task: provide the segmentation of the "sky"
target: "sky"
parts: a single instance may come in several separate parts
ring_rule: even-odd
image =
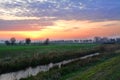
[[[96,36],[106,36],[111,37],[116,36],[120,36],[120,0],[0,0],[0,39],[10,39],[8,38],[14,37],[18,39],[30,38],[36,40],[41,40],[46,38],[55,39],[79,39],[90,38]]]

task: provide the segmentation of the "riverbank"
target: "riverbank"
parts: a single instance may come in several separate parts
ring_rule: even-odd
[[[75,62],[68,64],[59,69],[57,68],[51,69],[50,71],[46,72],[42,72],[35,76],[32,76],[25,79],[20,79],[23,80],[90,80],[88,79],[95,80],[102,80],[100,79],[105,80],[103,79],[107,80],[111,79],[114,80],[118,80],[119,78],[119,72],[116,70],[119,70],[119,67],[117,66],[120,66],[119,62],[120,60],[120,50],[114,50],[116,51],[102,53],[101,55],[92,57],[93,58],[89,58]],[[105,73],[102,73],[104,74],[102,78],[102,74],[99,71],[104,72],[105,70]],[[108,79],[107,75],[108,76],[111,75]],[[109,72],[106,71],[110,70],[109,71]],[[116,65],[113,65],[114,64]],[[113,72],[115,73],[112,73]]]
[[[39,65],[43,65],[51,63],[55,63],[60,62],[64,60],[67,60],[83,56],[97,52],[98,52],[98,48],[95,48],[100,45],[90,44],[81,44],[83,45],[78,44],[74,44],[72,45],[56,45],[40,46],[19,46],[13,47],[15,46],[8,47],[7,45],[7,48],[0,48],[1,53],[0,54],[1,57],[0,62],[0,74],[4,73],[13,72],[20,70],[26,69],[27,68],[31,66],[31,67],[35,67]],[[8,59],[7,55],[8,56],[10,57]],[[4,57],[5,55],[6,57]]]
[[[77,61],[82,60],[96,56],[100,55],[100,53],[95,53],[88,55],[78,58],[67,60],[65,60],[61,62],[55,63],[51,63],[47,65],[41,65],[34,68],[30,67],[25,70],[23,70],[15,72],[8,73],[0,75],[0,80],[20,80],[22,78],[26,78],[30,76],[36,76],[38,73],[43,72],[49,71],[49,70],[54,68],[55,67],[61,68],[63,66]]]
[[[91,66],[85,70],[81,71],[77,71],[69,74],[63,77],[61,80],[119,80],[120,78],[120,71],[119,73],[120,69],[120,62],[119,64],[120,60],[120,52],[119,50],[119,55],[112,57],[109,59],[107,59],[102,62],[100,62],[100,63],[93,66]]]
[[[120,49],[120,45],[116,44],[112,45],[114,44],[108,44],[110,45],[106,44],[108,45],[94,46],[93,48],[93,46],[90,48],[86,48],[82,49],[78,48],[76,49],[81,49],[78,51],[80,52],[76,51],[72,52],[69,51],[69,53],[65,53],[61,54],[57,52],[58,53],[53,53],[41,54],[31,57],[33,58],[29,57],[30,58],[26,57],[25,59],[21,58],[21,60],[19,57],[20,60],[17,59],[17,62],[14,58],[15,61],[12,62],[15,62],[11,64],[13,65],[7,63],[7,65],[4,61],[3,63],[6,65],[0,64],[0,65],[4,65],[0,68],[2,70],[0,71],[5,71],[5,74],[8,70],[8,72],[12,72],[17,71],[22,69],[24,71],[21,71],[21,73],[24,72],[25,69],[29,68],[28,71],[31,70],[31,73],[32,71],[35,75],[33,75],[34,77],[38,72],[39,74],[39,71],[36,73],[33,72],[37,70],[36,69],[32,70],[30,69],[33,68],[39,65],[47,65],[51,66],[52,65],[48,63],[54,63],[52,64],[66,60],[69,60],[81,57],[83,57],[84,60],[84,57],[82,56],[92,55],[94,53],[98,52],[103,53],[110,53],[115,51],[119,49]],[[99,57],[96,57],[96,59],[92,58],[94,59],[89,58],[91,59],[87,58],[89,59],[85,59],[85,61],[81,62],[83,65],[88,62],[89,64],[89,61],[93,60],[94,61]],[[37,68],[41,68],[43,71],[47,71],[50,69],[44,66],[43,68],[39,67]],[[14,74],[11,75],[15,76]],[[28,67],[32,66],[31,67],[31,68]],[[31,75],[30,73],[29,77]],[[77,54],[76,52],[78,52]],[[107,54],[103,54],[105,55]],[[4,75],[3,77],[5,77]],[[12,80],[14,80],[13,78]],[[19,65],[16,65],[17,64]]]

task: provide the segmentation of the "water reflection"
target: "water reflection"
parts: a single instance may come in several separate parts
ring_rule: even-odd
[[[44,65],[38,66],[34,68],[30,67],[25,70],[22,70],[15,72],[8,73],[0,75],[0,80],[20,80],[22,78],[26,78],[32,75],[33,76],[37,75],[40,71],[41,72],[50,71],[48,70],[54,67],[54,66],[58,66],[60,69],[62,64],[63,65],[79,60],[82,59],[86,59],[86,58],[94,56],[99,55],[99,53],[95,53],[93,54],[87,55],[82,57],[73,59],[67,60],[57,63],[53,64],[54,63],[47,64],[49,65]]]

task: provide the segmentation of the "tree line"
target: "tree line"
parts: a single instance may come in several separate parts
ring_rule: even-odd
[[[6,40],[5,43],[7,45],[15,45],[16,43],[16,38],[12,37],[12,38],[9,39],[11,40]],[[30,38],[26,38],[25,40],[25,44],[30,44],[31,43],[31,39]],[[21,42],[20,40],[19,44],[23,43]]]
[[[5,43],[7,45],[16,45],[16,41],[17,41],[15,37],[11,37],[13,38],[10,38],[10,40],[6,40]],[[23,41],[26,41],[23,43],[27,45],[31,44],[31,41],[33,41],[29,38],[27,38]],[[47,38],[43,43],[43,44],[48,45],[49,43],[49,38]],[[18,44],[22,44],[22,40],[21,42],[20,40]]]

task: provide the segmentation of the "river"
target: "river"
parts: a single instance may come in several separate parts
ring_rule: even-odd
[[[30,67],[24,70],[16,71],[18,72],[13,72],[2,74],[0,76],[0,80],[20,80],[22,78],[26,78],[30,76],[34,76],[38,74],[39,72],[43,72],[48,71],[52,68],[56,66],[58,66],[60,69],[62,64],[63,65],[79,60],[84,59],[85,59],[90,57],[99,55],[101,53],[95,53],[93,54],[88,55],[81,57],[77,58],[68,60],[66,60],[56,63],[52,64],[54,63],[51,63],[47,65],[42,65],[35,67],[34,68]]]

